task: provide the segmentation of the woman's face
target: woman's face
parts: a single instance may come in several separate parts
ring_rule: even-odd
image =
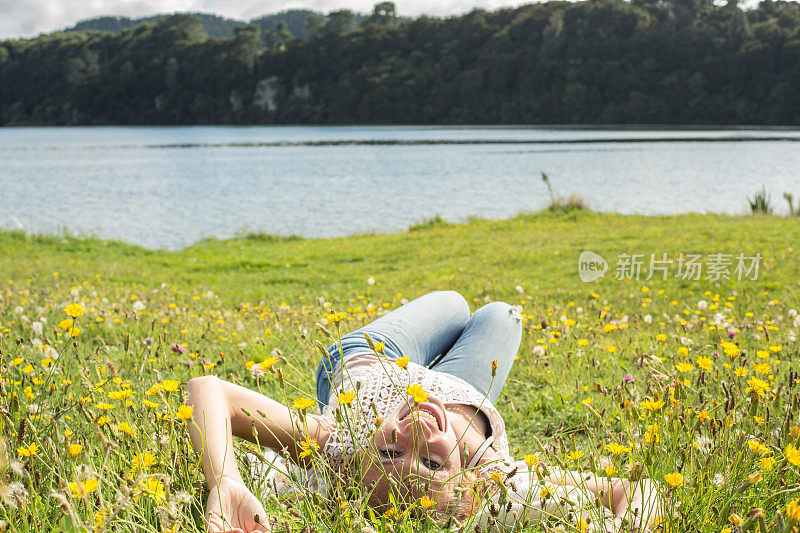
[[[425,495],[437,502],[437,508],[452,496],[453,488],[459,483],[462,472],[462,466],[457,437],[448,419],[444,404],[437,398],[429,396],[428,401],[416,404],[410,400],[390,415],[377,430],[371,443],[365,453],[365,459],[362,465],[363,481],[369,485],[376,483],[371,499],[372,504],[388,504],[390,491],[398,503],[410,504],[421,499]],[[443,493],[450,496],[440,498]]]

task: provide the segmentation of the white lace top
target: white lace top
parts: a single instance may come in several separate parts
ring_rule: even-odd
[[[376,427],[376,417],[384,419],[407,401],[409,395],[406,389],[409,385],[418,384],[428,393],[440,399],[444,405],[459,404],[473,406],[485,414],[489,422],[494,440],[494,446],[500,459],[511,463],[508,440],[503,419],[489,399],[477,391],[474,387],[458,377],[435,371],[411,362],[404,369],[397,366],[395,362],[384,357],[379,357],[372,353],[352,355],[345,359],[345,363],[334,370],[329,404],[323,412],[322,421],[329,427],[330,436],[323,449],[334,467],[340,467],[355,453],[356,447],[363,449],[367,444]],[[356,396],[351,405],[350,424],[337,423],[334,412],[339,405],[335,400],[341,392],[354,391]]]

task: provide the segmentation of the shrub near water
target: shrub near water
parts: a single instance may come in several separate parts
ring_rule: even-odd
[[[128,282],[104,279],[100,260],[60,273],[33,268],[28,277],[0,281],[0,377],[2,386],[0,477],[3,529],[20,532],[70,530],[72,524],[90,531],[202,531],[203,477],[185,431],[192,413],[183,405],[182,389],[189,377],[210,374],[233,380],[291,404],[312,397],[311,375],[316,362],[314,341],[330,342],[314,324],[348,332],[431,288],[405,283],[401,294],[378,274],[362,286],[318,286],[316,296],[248,302],[218,297],[203,286],[154,282],[146,275]],[[541,298],[510,282],[493,296],[521,306],[525,321],[523,344],[506,393],[497,403],[507,421],[517,455],[535,470],[546,464],[582,469],[600,476],[648,477],[661,482],[672,508],[660,525],[667,531],[730,531],[760,527],[773,531],[796,531],[799,520],[800,434],[798,427],[797,342],[800,324],[791,290],[779,290],[780,280],[766,274],[764,280],[747,285],[727,283],[702,288],[682,286],[676,282],[582,284],[578,281],[563,281],[566,291]],[[277,531],[299,531],[307,526],[344,531],[367,525],[378,530],[433,529],[432,523],[412,520],[400,509],[377,516],[366,512],[356,493],[331,495],[332,502],[308,492],[305,499],[269,497],[268,516]],[[477,307],[488,298],[472,281],[463,281],[465,294]],[[592,528],[585,520],[563,525],[568,530]],[[553,530],[557,522],[529,526],[531,530]],[[776,244],[772,254],[794,257]],[[307,411],[309,402],[295,404]]]

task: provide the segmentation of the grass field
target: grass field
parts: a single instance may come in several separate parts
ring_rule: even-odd
[[[542,212],[501,221],[473,220],[463,225],[423,224],[406,233],[311,240],[252,235],[225,241],[208,240],[177,252],[153,251],[114,242],[0,232],[0,447],[0,531],[39,532],[87,530],[153,532],[202,530],[203,482],[181,415],[182,387],[190,377],[213,373],[280,398],[313,397],[314,341],[330,342],[316,326],[333,310],[347,313],[340,331],[352,329],[430,290],[455,289],[475,307],[499,299],[522,307],[525,323],[519,358],[497,407],[505,416],[515,457],[534,454],[544,463],[584,468],[597,473],[651,477],[667,486],[674,513],[662,522],[663,531],[735,531],[742,520],[746,531],[798,531],[800,489],[799,366],[800,223],[797,219],[700,215],[654,217]],[[276,531],[360,530],[365,519],[377,530],[407,531],[431,526],[398,517],[365,518],[360,504],[335,505],[310,499],[270,504]],[[578,257],[583,250],[595,251],[610,263],[605,278],[586,284],[578,277]],[[699,254],[703,269],[697,280],[678,277],[679,255]],[[736,279],[737,255],[762,257],[757,279]],[[615,275],[624,254],[644,254],[640,278]],[[282,389],[273,371],[255,382],[250,367],[273,355],[286,383]],[[647,281],[651,255],[670,258],[666,281],[659,272]],[[733,279],[708,280],[712,263]],[[555,524],[542,524],[531,529],[554,530]]]

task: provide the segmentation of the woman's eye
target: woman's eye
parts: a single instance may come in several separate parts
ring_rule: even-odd
[[[438,470],[441,466],[442,465],[434,461],[428,460],[423,460],[424,463],[428,469],[433,470]]]
[[[398,456],[399,454],[396,450],[392,449],[385,449],[383,450],[379,450],[382,455],[389,458],[393,458]]]

